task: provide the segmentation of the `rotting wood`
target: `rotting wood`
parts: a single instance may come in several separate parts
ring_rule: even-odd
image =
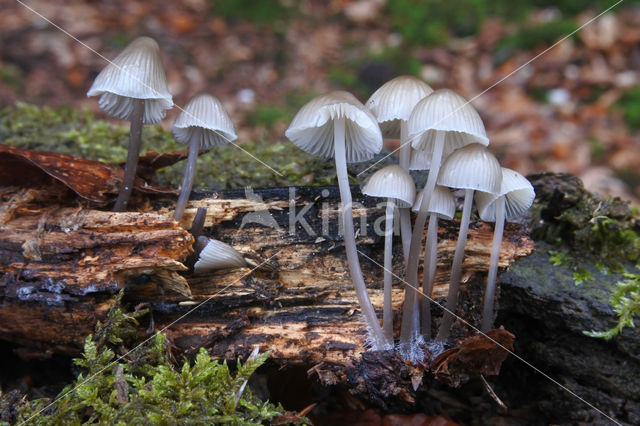
[[[248,354],[254,344],[273,351],[271,358],[281,362],[323,366],[313,370],[326,382],[350,375],[343,370],[356,367],[365,348],[365,333],[348,273],[338,221],[339,202],[336,188],[275,188],[255,191],[253,200],[246,200],[244,191],[197,193],[184,214],[187,222],[198,206],[208,207],[206,233],[235,247],[258,269],[241,268],[198,277],[185,275],[189,287],[175,287],[183,277],[178,273],[186,269],[182,263],[191,252],[192,238],[170,215],[173,199],[149,198],[143,212],[115,213],[89,209],[78,204],[51,201],[40,205],[38,194],[26,195],[13,187],[0,190],[8,214],[0,232],[0,339],[31,347],[30,354],[78,353],[84,337],[104,315],[115,292],[124,286],[128,302],[149,304],[157,330],[169,324],[173,343],[187,354],[205,345],[215,357],[231,359]],[[358,242],[364,274],[374,306],[382,312],[382,269],[373,262],[382,264],[383,235],[375,232],[382,224],[385,206],[376,199],[364,199],[353,187]],[[467,256],[464,265],[468,277],[485,271],[492,239],[492,225],[473,222],[469,232]],[[434,293],[435,298],[446,295],[449,268],[457,240],[457,222],[440,221],[439,266]],[[507,224],[499,265],[504,266],[533,250],[533,244],[521,225]],[[397,279],[393,292],[393,306],[397,316],[401,310],[403,288]],[[398,245],[394,249],[394,271],[402,277],[402,256]],[[329,367],[342,366],[342,372]]]

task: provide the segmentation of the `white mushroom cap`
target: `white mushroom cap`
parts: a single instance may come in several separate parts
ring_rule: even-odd
[[[432,152],[423,150],[412,150],[410,159],[409,170],[430,170],[431,168]]]
[[[198,141],[200,149],[207,149],[216,146],[223,145],[233,140],[237,139],[233,124],[227,112],[221,102],[215,97],[206,93],[200,93],[192,98],[187,104],[182,112],[178,115],[172,128],[172,132],[176,140],[181,143],[188,144],[194,139]]]
[[[143,123],[150,124],[161,121],[165,115],[165,111],[173,106],[172,97],[168,90],[166,76],[163,68],[158,44],[152,39],[148,37],[140,37],[127,46],[119,55],[100,72],[88,92],[86,96],[96,96],[100,95],[99,106],[109,115],[129,121],[133,110],[133,99],[145,99],[145,106]]]
[[[398,165],[389,165],[377,171],[370,177],[365,185],[362,189],[362,193],[369,196],[378,197],[394,198],[398,200],[398,207],[403,208],[412,207],[415,196],[415,184],[408,172]]]
[[[494,193],[499,193],[502,179],[502,172],[501,167],[496,158],[489,151],[485,146],[478,144],[471,144],[454,152],[445,160],[440,169],[437,184],[451,188],[471,189],[479,191]]]
[[[400,138],[400,121],[407,121],[409,118],[413,109],[418,102],[426,96],[434,91],[427,83],[413,76],[404,75],[395,78],[387,82],[374,92],[364,105],[376,116],[384,137],[396,138]]]
[[[443,152],[443,158],[455,150],[472,143],[479,143],[486,146],[489,142],[483,123],[478,113],[468,101],[456,93],[448,89],[439,89],[423,99],[415,106],[408,122],[408,133],[414,149],[433,151],[433,147],[437,130],[446,132],[445,146]]]
[[[194,274],[209,272],[214,270],[225,269],[240,267],[246,267],[247,265],[241,254],[229,245],[218,240],[210,239],[200,254],[198,261],[194,264]]]
[[[311,100],[301,108],[293,119],[285,134],[290,140],[300,148],[314,155],[324,158],[333,158],[335,154],[334,145],[334,131],[333,120],[340,118],[345,118],[345,129],[346,161],[349,163],[369,160],[381,151],[383,141],[381,132],[375,117],[350,93],[343,91],[335,91],[328,94],[319,96]]]
[[[531,206],[535,197],[535,192],[532,185],[526,178],[516,171],[506,168],[502,168],[502,182],[500,192],[496,194],[481,192],[476,192],[476,202],[480,216],[483,221],[492,222],[496,220],[496,200],[501,196],[505,196],[505,220],[509,221],[514,219],[519,216]]]
[[[436,185],[431,197],[429,207],[427,210],[429,213],[436,214],[440,217],[450,220],[454,218],[456,205],[455,203],[455,199],[452,193],[448,188]],[[412,208],[412,211],[418,212],[421,204],[424,191],[424,187],[423,190],[419,191],[418,195]]]

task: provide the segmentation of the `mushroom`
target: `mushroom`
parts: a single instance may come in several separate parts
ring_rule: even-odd
[[[425,82],[413,76],[403,75],[388,81],[374,92],[365,104],[377,119],[384,137],[400,139],[399,158],[399,165],[406,170],[410,170],[411,145],[408,139],[407,130],[407,123],[414,107],[423,98],[433,92],[432,88]],[[401,232],[405,262],[408,260],[411,235],[411,221],[409,207],[399,209],[400,215]]]
[[[316,97],[303,106],[293,119],[285,134],[298,147],[312,154],[325,158],[335,158],[337,177],[343,207],[342,212],[345,246],[351,278],[366,322],[371,346],[375,350],[388,349],[392,343],[385,337],[369,298],[360,267],[356,245],[352,214],[352,200],[347,171],[346,162],[362,162],[370,159],[381,150],[383,141],[381,132],[374,116],[350,93],[343,91],[335,91],[328,94]]]
[[[407,171],[398,165],[390,165],[379,170],[371,176],[362,190],[363,194],[375,197],[387,197],[385,216],[385,238],[384,261],[384,282],[383,329],[385,336],[388,340],[393,340],[392,284],[392,257],[393,219],[394,209],[396,205],[400,208],[410,208],[413,204],[415,196],[415,183]]]
[[[439,172],[441,161],[457,149],[472,143],[479,143],[486,146],[489,142],[482,122],[477,112],[463,97],[448,89],[439,89],[421,100],[415,107],[408,121],[408,132],[414,149],[421,150],[431,153],[430,170],[425,186],[424,193],[413,228],[407,268],[407,280],[409,287],[417,288],[420,246],[429,206],[431,195],[435,187]],[[417,336],[418,331],[415,327],[418,322],[414,319],[419,313],[413,310],[414,303],[405,303],[403,311],[403,318],[401,336],[401,342],[406,343]],[[408,297],[415,297],[416,292],[408,293]]]
[[[199,150],[207,150],[212,147],[225,144],[237,138],[233,124],[222,103],[215,97],[206,93],[202,93],[193,97],[177,117],[172,129],[173,136],[178,142],[189,145],[188,158],[180,193],[174,214],[174,219],[179,221],[183,215],[193,184]]]
[[[164,118],[167,110],[173,106],[172,97],[168,90],[165,73],[163,68],[158,45],[154,40],[148,37],[140,37],[135,40],[99,73],[86,96],[99,96],[99,105],[107,114],[131,122],[130,139],[122,186],[112,210],[117,212],[125,209],[133,189],[141,143],[142,125],[157,123]]]
[[[484,301],[481,331],[485,332],[491,329],[493,322],[493,312],[498,264],[505,220],[510,222],[527,210],[532,204],[535,197],[535,192],[530,182],[518,172],[507,168],[502,168],[502,181],[499,193],[494,194],[483,192],[476,192],[476,202],[481,220],[489,222],[494,221],[495,225]]]
[[[428,209],[429,215],[429,222],[425,247],[423,279],[422,293],[421,316],[422,334],[425,339],[430,339],[431,331],[431,319],[430,298],[432,293],[435,276],[437,261],[437,244],[438,218],[440,217],[451,220],[455,214],[455,198],[449,189],[436,185],[430,201],[430,205]],[[418,210],[425,190],[421,190],[413,207],[414,212]]]
[[[435,340],[442,342],[448,337],[454,317],[453,313],[457,305],[462,263],[463,261],[474,191],[480,191],[492,193],[499,193],[502,179],[502,170],[496,158],[490,153],[486,147],[480,144],[471,144],[452,153],[443,164],[437,181],[438,185],[465,190],[464,202],[458,239],[452,264],[445,312],[437,335]]]
[[[206,240],[206,244],[200,253],[199,259],[194,266],[194,274],[201,274],[215,270],[233,268],[246,267],[247,263],[241,254],[229,245],[220,241],[213,239],[208,239],[199,236],[197,245],[201,245]]]

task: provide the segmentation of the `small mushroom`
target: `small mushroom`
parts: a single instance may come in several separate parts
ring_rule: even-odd
[[[223,145],[237,138],[232,121],[221,102],[215,97],[206,93],[202,93],[193,97],[178,116],[171,131],[178,142],[189,145],[188,158],[180,193],[174,214],[174,219],[179,221],[183,215],[193,184],[199,150],[207,150],[214,146]]]
[[[325,158],[334,158],[340,193],[343,206],[342,215],[344,226],[344,240],[351,278],[366,322],[370,343],[374,350],[388,349],[392,343],[384,336],[369,297],[361,270],[356,246],[352,212],[352,200],[347,171],[346,162],[362,162],[370,159],[381,150],[383,141],[380,129],[374,116],[350,93],[342,91],[337,91],[316,97],[303,106],[293,119],[285,134],[298,147],[312,154]]]
[[[436,185],[430,203],[428,210],[429,214],[429,222],[425,247],[424,261],[423,282],[422,291],[421,316],[422,334],[425,339],[430,339],[431,333],[431,308],[429,299],[432,293],[437,264],[437,242],[438,220],[440,217],[451,220],[455,214],[455,198],[449,189]],[[414,212],[418,210],[424,193],[424,188],[419,194],[413,208]]]
[[[486,146],[489,142],[482,122],[477,112],[463,97],[448,89],[439,89],[421,100],[415,107],[408,121],[408,131],[414,150],[422,150],[431,153],[430,170],[425,187],[421,205],[416,218],[413,229],[407,267],[407,277],[408,285],[415,288],[418,280],[417,276],[421,241],[428,213],[427,208],[430,204],[431,195],[435,187],[442,160],[456,150],[473,143],[479,143]],[[401,335],[401,342],[406,344],[418,335],[418,330],[413,327],[418,323],[414,318],[419,314],[413,310],[414,303],[405,303]],[[407,296],[415,298],[415,292]]]
[[[383,330],[387,339],[393,340],[392,287],[392,260],[393,220],[394,209],[396,205],[400,208],[411,208],[415,197],[415,183],[407,171],[398,165],[390,165],[379,170],[371,176],[362,190],[363,194],[374,197],[383,197],[387,198],[385,217],[384,281]]]
[[[125,209],[133,189],[141,143],[142,125],[157,123],[165,117],[165,111],[173,106],[172,96],[169,92],[158,45],[154,40],[148,37],[140,37],[134,41],[99,73],[86,96],[99,96],[99,105],[107,114],[131,122],[130,139],[122,186],[112,210],[117,212]]]
[[[198,275],[216,270],[235,268],[246,267],[247,263],[241,254],[229,245],[220,241],[213,239],[209,239],[200,253],[200,257],[194,266],[194,274]],[[200,237],[197,242],[201,244],[200,239],[205,237]]]
[[[481,192],[476,192],[476,202],[480,218],[484,221],[495,222],[494,234],[491,251],[489,268],[485,293],[481,327],[481,331],[486,332],[491,329],[493,322],[493,311],[498,264],[505,220],[511,221],[530,208],[535,197],[535,192],[530,182],[518,172],[502,167],[502,180],[500,192],[496,194]]]
[[[480,191],[492,193],[499,193],[502,179],[502,170],[496,158],[490,153],[486,147],[480,144],[471,144],[452,153],[443,164],[437,181],[438,185],[465,190],[464,202],[458,239],[452,264],[445,312],[437,335],[436,340],[442,342],[447,339],[454,319],[453,313],[457,305],[462,263],[463,261],[474,191]]]
[[[372,94],[365,104],[377,119],[384,137],[400,139],[399,158],[399,165],[406,170],[410,170],[411,144],[408,138],[407,123],[414,107],[423,98],[433,92],[432,88],[425,82],[413,76],[404,75],[395,78],[385,83]],[[401,233],[405,263],[408,259],[412,229],[409,208],[399,208],[400,216]]]

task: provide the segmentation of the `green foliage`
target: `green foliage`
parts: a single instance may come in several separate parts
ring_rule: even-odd
[[[84,373],[78,376],[76,382],[66,387],[54,401],[43,399],[22,402],[18,408],[18,421],[37,425],[62,424],[210,424],[255,425],[273,421],[283,413],[282,407],[258,400],[246,386],[248,379],[269,356],[269,352],[251,355],[245,364],[238,361],[235,375],[231,372],[226,362],[220,363],[212,359],[204,348],[200,349],[193,364],[186,359],[180,368],[174,366],[167,351],[166,336],[161,332],[136,347],[137,341],[134,337],[138,317],[144,313],[125,314],[120,307],[121,294],[115,305],[110,311],[106,322],[97,326],[95,336],[86,337],[82,357],[73,361]],[[130,352],[125,347],[134,347]]]
[[[616,325],[610,329],[605,331],[595,331],[583,332],[589,336],[609,340],[621,332],[624,327],[634,327],[634,316],[640,315],[640,274],[627,272],[623,274],[626,279],[617,283],[617,287],[611,297],[610,302],[618,316],[618,321]]]
[[[636,130],[640,129],[640,86],[636,86],[622,96],[616,104],[615,108],[622,110],[627,124],[631,129]]]

